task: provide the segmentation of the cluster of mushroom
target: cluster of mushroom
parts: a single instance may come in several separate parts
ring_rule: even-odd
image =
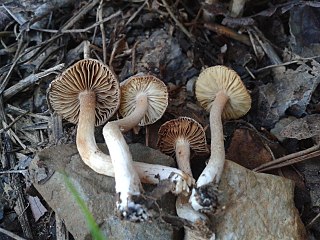
[[[131,221],[143,221],[149,218],[148,208],[144,205],[143,192],[141,182],[156,184],[161,180],[170,179],[175,185],[173,192],[177,194],[184,191],[188,191],[193,179],[179,169],[164,166],[132,161],[131,153],[122,133],[127,131],[138,125],[146,125],[157,121],[165,111],[168,103],[168,95],[166,86],[163,82],[151,75],[131,77],[122,84],[121,89],[115,74],[105,65],[95,59],[84,59],[70,67],[51,83],[48,93],[48,101],[52,109],[69,121],[77,125],[77,131],[76,142],[79,153],[84,163],[98,173],[114,177],[116,184],[115,188],[119,198],[116,203],[120,216]],[[103,133],[110,155],[103,153],[97,146],[94,135],[94,127],[104,124]],[[119,108],[122,119],[109,122],[105,124]]]
[[[122,218],[132,221],[146,221],[150,216],[141,183],[157,184],[161,180],[169,179],[176,185],[172,192],[179,195],[177,201],[177,212],[179,216],[193,222],[207,222],[207,217],[202,212],[211,211],[216,205],[216,189],[221,177],[225,158],[223,138],[222,119],[238,118],[249,110],[251,103],[250,96],[243,85],[239,76],[233,71],[223,66],[217,66],[206,69],[200,75],[196,83],[196,95],[198,100],[210,113],[211,143],[211,154],[208,164],[197,181],[190,197],[188,192],[190,187],[194,182],[190,165],[190,149],[196,152],[208,151],[204,132],[200,124],[189,118],[183,117],[168,122],[159,129],[159,149],[165,153],[175,155],[180,169],[140,162],[134,162],[127,143],[122,135],[138,125],[143,126],[153,123],[162,117],[168,104],[168,94],[166,86],[162,81],[151,75],[139,75],[128,78],[120,85],[114,73],[104,64],[96,60],[88,58],[77,62],[52,82],[48,92],[49,106],[67,120],[77,125],[77,131],[76,142],[79,153],[84,163],[98,173],[113,177],[116,183],[115,187],[118,198],[116,204],[118,212]],[[109,155],[102,152],[97,146],[94,135],[94,127],[104,124],[103,135],[109,150]],[[118,110],[123,118],[116,120],[108,121]]]
[[[178,216],[197,224],[202,223],[201,226],[205,226],[208,221],[206,215],[199,213],[213,213],[217,207],[218,191],[218,185],[221,179],[225,160],[223,125],[222,120],[233,119],[239,118],[248,112],[251,106],[251,98],[240,78],[236,72],[224,66],[215,66],[206,69],[200,74],[196,82],[196,96],[201,105],[210,113],[211,147],[210,157],[207,165],[197,180],[196,185],[192,190],[190,198],[185,196],[178,196],[176,204],[176,208]],[[197,153],[206,151],[206,139],[201,125],[192,119],[184,117],[179,118],[168,122],[161,126],[159,133],[158,146],[161,151],[167,154],[175,154],[178,167],[192,177],[190,163],[190,149]]]

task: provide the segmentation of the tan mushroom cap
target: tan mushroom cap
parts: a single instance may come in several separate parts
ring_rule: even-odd
[[[165,111],[168,105],[168,93],[166,85],[160,80],[154,76],[149,75],[133,76],[126,80],[121,85],[121,102],[119,110],[120,114],[124,117],[128,116],[135,110],[136,100],[136,96],[141,93],[145,93],[148,98],[148,107],[147,112],[139,124],[141,126],[152,124],[161,118]]]
[[[251,98],[242,81],[238,74],[234,71],[224,66],[216,66],[210,67],[201,72],[196,82],[196,86],[195,91],[197,99],[204,108],[209,111],[217,93],[222,90],[229,96],[229,100],[224,108],[222,115],[222,119],[235,119],[239,118],[247,113],[251,107]]]
[[[85,59],[79,61],[67,69],[52,82],[48,92],[49,96],[48,97],[49,103],[53,109],[55,111],[64,118],[77,125],[80,108],[79,93],[87,91],[93,91],[96,95],[96,111],[95,115],[96,119],[95,126],[104,124],[118,109],[120,102],[120,88],[119,83],[116,77],[109,67],[94,59]]]
[[[161,126],[158,132],[158,142],[157,144],[160,151],[166,154],[171,155],[175,155],[175,145],[176,141],[180,139],[184,139],[188,142],[190,147],[194,152],[199,153],[207,153],[208,151],[205,133],[203,128],[198,122],[191,118],[187,117],[179,117],[179,118],[168,121]]]

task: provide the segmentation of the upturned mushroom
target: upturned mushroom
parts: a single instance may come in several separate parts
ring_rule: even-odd
[[[157,144],[160,151],[168,155],[175,156],[177,163],[178,167],[184,172],[192,177],[193,177],[190,162],[190,156],[191,150],[196,153],[208,153],[205,133],[202,127],[198,122],[191,118],[187,117],[179,117],[179,118],[168,121],[163,124],[160,128],[158,132],[158,142]],[[176,207],[177,215],[182,218],[190,221],[199,225],[202,222],[207,222],[208,220],[206,216],[198,212],[193,209],[188,201],[189,197],[185,195],[179,194],[176,203]]]
[[[92,59],[86,59],[78,62],[70,67],[53,81],[48,90],[48,103],[54,111],[70,122],[78,124],[77,129],[76,143],[80,155],[85,164],[98,173],[112,177],[114,177],[114,170],[110,156],[103,153],[97,146],[94,135],[94,127],[105,123],[114,113],[119,108],[120,90],[118,82],[115,76],[107,66],[96,60]],[[177,184],[173,192],[177,194],[183,191],[187,191],[192,182],[191,178],[178,169],[161,165],[149,164],[141,162],[134,162],[134,168],[142,182],[152,184],[158,184],[159,180],[170,179]]]
[[[48,99],[50,104],[54,111],[61,115],[67,120],[72,123],[77,124],[77,131],[76,140],[77,148],[82,159],[86,164],[94,170],[98,170],[103,168],[104,160],[104,155],[97,147],[94,135],[94,128],[105,123],[118,109],[120,102],[120,87],[117,78],[108,67],[97,60],[93,59],[85,59],[77,62],[66,70],[52,82],[48,91]]]
[[[147,207],[141,204],[141,199],[143,190],[137,172],[134,168],[131,154],[122,134],[122,132],[128,131],[137,125],[144,125],[151,124],[158,120],[164,113],[168,104],[168,94],[166,86],[162,81],[151,75],[146,75],[142,76],[134,76],[126,80],[121,86],[121,99],[120,112],[123,118],[115,121],[111,121],[106,124],[103,129],[104,138],[109,150],[113,165],[116,185],[116,192],[119,198],[116,203],[119,214],[126,219],[133,221],[145,221],[149,216]]]
[[[196,82],[195,90],[197,99],[204,108],[210,112],[211,146],[211,154],[207,165],[199,177],[196,184],[196,188],[193,189],[189,200],[195,210],[208,211],[213,211],[217,203],[217,187],[220,181],[225,161],[225,156],[223,126],[222,120],[239,118],[247,113],[251,107],[251,98],[242,81],[236,72],[224,66],[213,66],[215,67],[210,67],[201,72]]]

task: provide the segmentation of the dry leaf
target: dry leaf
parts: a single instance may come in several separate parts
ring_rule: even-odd
[[[36,197],[28,196],[28,201],[29,201],[33,216],[35,220],[36,223],[42,215],[43,216],[47,211],[47,210],[43,205],[40,200],[36,195]]]

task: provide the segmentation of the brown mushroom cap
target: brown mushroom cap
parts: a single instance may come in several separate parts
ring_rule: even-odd
[[[209,111],[217,93],[222,90],[226,94],[229,96],[229,100],[224,108],[222,115],[222,119],[235,119],[239,118],[247,113],[251,107],[251,98],[242,81],[238,74],[234,71],[224,66],[218,66],[210,67],[201,72],[196,82],[196,89],[195,91],[197,99],[204,108]]]
[[[113,72],[107,66],[95,59],[86,59],[79,61],[67,69],[52,82],[48,92],[49,96],[48,97],[49,103],[53,109],[67,120],[77,125],[80,108],[79,93],[87,91],[93,91],[96,95],[96,111],[95,115],[96,119],[95,126],[104,124],[118,109],[120,102],[120,87],[117,79]]]
[[[136,96],[141,93],[145,93],[148,98],[148,108],[147,112],[139,124],[141,126],[149,125],[155,122],[162,117],[168,105],[168,93],[166,85],[162,81],[155,77],[151,75],[145,75],[141,76],[133,76],[126,80],[121,85],[121,102],[119,110],[120,114],[124,117],[128,116],[135,110],[136,102]]]
[[[166,154],[171,155],[175,155],[175,145],[176,141],[180,139],[184,139],[188,142],[190,147],[194,152],[199,153],[207,153],[208,151],[205,133],[203,128],[198,122],[191,118],[187,117],[179,117],[179,118],[168,121],[161,126],[158,132],[158,142],[157,144],[160,151]]]

